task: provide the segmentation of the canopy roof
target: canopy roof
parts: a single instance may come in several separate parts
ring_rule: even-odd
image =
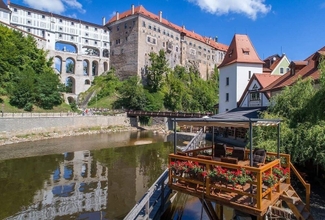
[[[227,112],[217,114],[210,117],[198,118],[177,118],[175,119],[180,126],[186,125],[201,126],[229,127],[238,127],[249,128],[250,124],[253,126],[276,126],[280,123],[281,119],[259,119],[258,117],[260,112],[265,110],[267,108],[263,107],[252,108],[248,107],[243,107],[237,108],[231,110]]]

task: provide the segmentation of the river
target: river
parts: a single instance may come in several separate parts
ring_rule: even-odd
[[[166,137],[150,131],[143,131],[139,132],[124,132],[68,137],[0,146],[0,219],[122,219],[131,209],[167,167],[168,154],[173,151],[172,143],[166,141]],[[185,210],[175,215],[174,219],[192,220],[201,219],[208,219],[198,200],[192,197],[188,197],[185,206]],[[311,208],[316,219],[325,219],[325,190],[317,186],[312,187]]]
[[[165,141],[165,137],[149,132],[125,132],[109,134],[88,135],[6,145],[0,147],[0,219],[122,219],[131,209],[153,183],[167,167],[168,154],[172,151],[172,144]]]

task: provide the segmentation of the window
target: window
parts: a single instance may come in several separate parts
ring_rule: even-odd
[[[74,25],[74,22],[71,22],[71,25]]]
[[[117,26],[117,31],[119,31],[119,26]]]
[[[286,70],[286,72],[289,72],[290,70],[289,66]]]
[[[158,29],[158,33],[160,33],[161,32],[159,27]]]
[[[64,21],[61,19],[59,19],[59,22],[62,23]]]
[[[45,19],[45,15],[42,15],[42,18]]]
[[[155,25],[153,29],[155,32],[157,30]]]
[[[97,45],[97,41],[95,41],[94,44]]]
[[[88,43],[88,40],[86,38],[85,43]]]
[[[62,31],[64,29],[61,27],[59,27],[59,30]]]
[[[125,37],[125,41],[128,41],[128,37]]]
[[[85,26],[86,29],[90,28],[88,27],[90,26]]]
[[[28,12],[28,15],[31,15],[31,12]]]
[[[31,32],[31,29],[29,28],[26,30],[29,32]]]
[[[251,77],[251,71],[249,71],[248,75],[248,79],[252,78]]]
[[[226,77],[226,86],[230,85],[229,84],[229,77]]]
[[[99,29],[95,28],[93,29],[96,31]]]
[[[143,21],[142,24],[143,27],[146,27],[145,21]]]
[[[165,47],[165,42],[163,42],[163,47]]]
[[[126,22],[124,26],[125,28],[126,30],[127,28],[127,24]]]
[[[87,33],[85,33],[85,36],[89,36],[89,34]]]
[[[27,23],[30,24],[31,24],[31,20],[27,20]]]
[[[252,101],[256,101],[260,100],[260,93],[256,92],[252,92],[254,93],[250,93],[250,100]]]
[[[280,74],[283,74],[284,72],[284,68],[281,67],[280,70]]]
[[[120,39],[117,39],[116,42],[117,45],[120,44]]]
[[[71,36],[71,40],[74,40],[74,36]]]
[[[17,12],[18,11],[17,8],[14,8],[14,12]]]
[[[229,93],[226,93],[226,102],[230,101],[229,100]]]
[[[107,46],[107,43],[104,43],[104,46]]]
[[[59,34],[59,38],[62,38],[62,34]]]
[[[149,25],[148,28],[151,29],[151,25]]]

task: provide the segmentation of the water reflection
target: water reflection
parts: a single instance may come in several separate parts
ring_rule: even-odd
[[[160,175],[167,165],[168,155],[173,149],[170,143],[161,142],[145,145],[89,150],[73,151],[59,154],[38,156],[25,158],[4,160],[0,161],[0,189],[1,193],[0,200],[0,219],[96,219],[122,219]]]

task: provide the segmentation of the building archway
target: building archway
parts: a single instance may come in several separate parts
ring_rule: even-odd
[[[85,46],[82,48],[82,52],[84,55],[95,56],[99,57],[100,56],[100,52],[98,48],[91,47]]]
[[[63,41],[57,41],[55,44],[55,48],[58,52],[59,51],[65,52],[70,53],[68,52],[73,53],[78,53],[77,46],[75,44]]]
[[[104,67],[104,70],[105,72],[108,71],[108,63],[106,62],[103,63]]]
[[[86,58],[84,61],[83,59],[83,75],[86,76],[88,75],[89,77],[89,68],[90,70],[89,62]]]
[[[66,59],[66,73],[71,74],[75,74],[75,60],[72,58],[70,57]]]
[[[54,61],[54,67],[55,71],[57,74],[61,74],[62,72],[62,57],[58,56],[55,56]]]
[[[72,77],[67,77],[65,82],[66,92],[67,93],[75,93],[75,79]]]
[[[92,76],[98,76],[98,63],[96,60],[92,62]]]

